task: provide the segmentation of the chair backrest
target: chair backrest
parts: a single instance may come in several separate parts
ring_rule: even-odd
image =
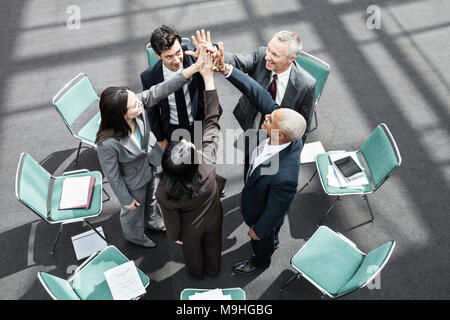
[[[321,96],[326,82],[330,71],[330,67],[327,63],[320,59],[306,52],[302,51],[300,55],[296,57],[296,62],[304,69],[314,77],[316,81],[316,103],[318,102]]]
[[[22,153],[18,165],[16,176],[15,191],[17,199],[36,213],[42,218],[47,221],[48,208],[47,204],[49,191],[49,186],[52,178],[51,174],[47,171],[27,153]]]
[[[372,133],[359,150],[363,156],[369,169],[375,189],[376,189],[401,165],[401,157],[395,141],[389,130],[385,124],[381,123]]]
[[[112,300],[113,298],[104,274],[104,272],[110,269],[129,261],[129,259],[123,255],[115,246],[108,246],[103,250],[92,258],[88,258],[87,263],[80,267],[71,280],[74,291],[82,300]],[[141,270],[137,269],[139,275],[145,288],[149,283],[149,279]]]
[[[76,294],[70,285],[66,280],[49,274],[44,272],[38,272],[38,278],[44,287],[51,297],[55,300],[81,300]]]
[[[156,55],[150,43],[149,42],[146,46],[146,50],[148,59],[149,66],[152,66],[158,62],[160,58],[157,56]],[[181,44],[185,44],[190,42],[190,39],[188,38],[182,38]]]
[[[357,289],[365,286],[375,278],[384,267],[392,254],[395,247],[395,241],[391,241],[384,244],[366,255],[357,271],[349,281],[338,291],[337,296],[345,294]]]
[[[70,127],[90,105],[99,100],[99,98],[94,88],[87,75],[83,73],[80,73],[63,87],[54,97],[52,103],[63,119],[70,131],[73,133]]]

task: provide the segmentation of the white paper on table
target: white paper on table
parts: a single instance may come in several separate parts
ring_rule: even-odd
[[[130,261],[125,263],[104,272],[105,277],[108,284],[114,300],[129,300],[137,297],[141,295],[147,293],[143,285],[136,268],[134,261]]]
[[[63,182],[61,198],[60,203],[60,209],[69,208],[86,205],[88,201],[89,189],[91,178],[91,176],[85,176],[81,177],[70,177],[64,178]]]
[[[203,292],[199,293],[195,293],[194,295],[189,296],[189,300],[231,300],[231,295],[224,295],[221,289],[212,289],[214,290],[210,290]]]
[[[307,143],[303,146],[302,152],[301,150],[300,161],[302,163],[308,163],[315,162],[316,156],[319,154],[325,154],[326,152],[323,146],[320,141],[315,141],[317,142]]]

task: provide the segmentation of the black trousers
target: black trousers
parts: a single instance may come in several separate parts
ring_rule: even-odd
[[[253,265],[259,268],[266,268],[270,266],[271,261],[271,257],[274,252],[275,248],[275,242],[278,241],[278,234],[281,227],[284,221],[284,216],[266,237],[262,239],[258,240],[251,240],[251,244],[254,254],[250,259]]]

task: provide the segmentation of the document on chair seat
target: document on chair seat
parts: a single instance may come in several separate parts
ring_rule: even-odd
[[[140,278],[136,267],[134,261],[129,261],[104,272],[105,277],[109,287],[114,300],[129,300],[137,297],[146,293],[145,289]]]
[[[327,180],[329,186],[337,187],[341,188],[364,189],[365,186],[369,184],[369,182],[365,176],[356,179],[349,182],[345,180],[345,179],[341,174],[333,165],[329,165],[328,167],[328,171]]]
[[[95,183],[95,177],[87,176],[81,177],[68,177],[64,178],[63,183],[60,202],[59,207],[60,210],[66,209],[89,208],[91,203],[92,195]]]
[[[214,289],[203,292],[198,292],[193,295],[189,296],[189,300],[231,300],[231,295],[224,295],[222,290],[220,289]]]

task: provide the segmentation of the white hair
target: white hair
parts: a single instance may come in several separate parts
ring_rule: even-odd
[[[300,139],[304,135],[306,128],[306,122],[303,116],[299,113],[294,110],[286,108],[280,108],[279,111],[282,115],[282,119],[279,123],[279,127],[281,131],[285,134],[288,141],[294,141]]]
[[[287,56],[290,57],[296,57],[300,54],[303,45],[300,37],[295,33],[291,31],[284,30],[276,33],[275,36],[279,41],[283,43],[288,45],[288,49]]]

